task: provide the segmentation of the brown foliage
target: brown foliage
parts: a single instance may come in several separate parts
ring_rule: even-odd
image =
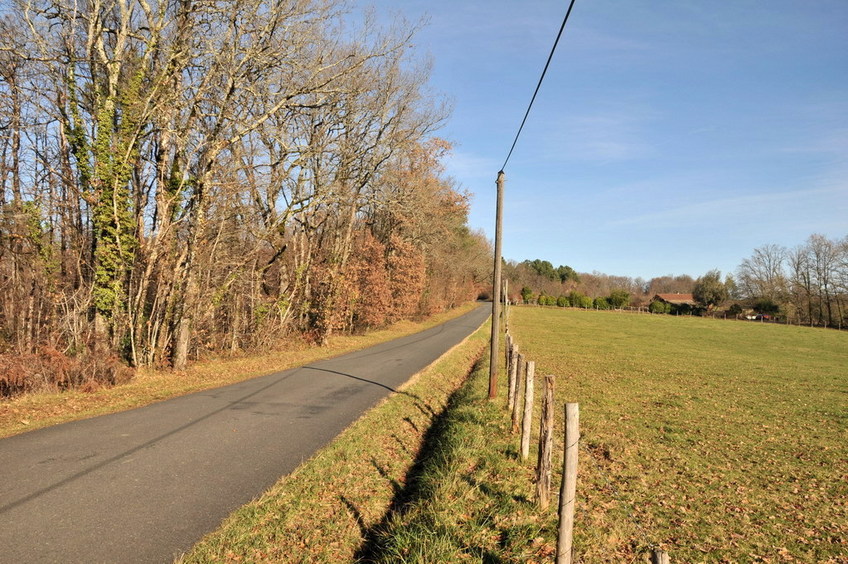
[[[420,312],[421,297],[426,278],[426,266],[422,253],[411,244],[394,235],[390,242],[386,264],[389,278],[389,284],[392,300],[390,317],[391,321],[413,317]]]
[[[80,358],[71,357],[51,347],[42,347],[37,353],[22,355],[0,354],[0,397],[6,398],[28,392],[57,391],[78,387],[84,391],[93,391],[102,386],[109,386],[127,382],[133,377],[134,371],[121,362],[115,355],[90,355]]]
[[[357,250],[351,265],[351,273],[356,285],[356,292],[355,309],[353,317],[355,326],[363,328],[378,327],[385,325],[390,316],[391,304],[391,288],[386,266],[386,247],[369,233],[365,233],[361,245]]]

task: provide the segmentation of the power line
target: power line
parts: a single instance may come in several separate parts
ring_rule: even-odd
[[[518,140],[542,83],[557,46],[559,40],[565,27],[574,4],[575,0],[571,0],[560,29],[558,33],[540,78],[527,109],[512,145],[503,166],[501,168],[501,172],[505,169]]]

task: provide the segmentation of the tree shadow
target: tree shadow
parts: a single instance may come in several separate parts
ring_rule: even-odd
[[[490,498],[498,500],[502,502],[517,503],[528,505],[532,505],[532,501],[527,496],[519,494],[511,494],[499,488],[493,487],[488,484],[479,481],[469,476],[462,476],[462,480],[469,484],[472,487],[477,489]]]

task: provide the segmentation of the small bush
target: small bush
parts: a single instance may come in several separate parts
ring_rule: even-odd
[[[581,293],[577,291],[571,291],[568,295],[569,303],[574,307],[578,307],[586,309],[594,307],[594,302],[592,298]]]
[[[670,312],[670,304],[662,301],[657,300],[650,302],[649,309],[651,313],[664,314]]]
[[[103,386],[110,386],[126,382],[133,378],[134,371],[122,363],[115,355],[101,356],[91,354],[81,357],[71,357],[51,347],[43,347],[37,354],[15,355],[0,355],[0,397],[8,398],[30,392],[47,391],[59,391],[71,389],[81,389],[85,391],[93,391]]]
[[[544,294],[540,294],[537,301],[538,305],[547,306],[553,306],[557,305],[557,299],[553,296],[548,295]]]
[[[610,304],[606,297],[599,297],[594,299],[594,307],[599,310],[606,310],[610,309]]]
[[[556,305],[559,307],[569,307],[570,303],[569,299],[565,296],[558,296]]]
[[[755,300],[752,306],[755,312],[759,314],[770,315],[777,315],[780,311],[780,306],[769,298],[762,297]]]
[[[608,300],[612,307],[619,309],[625,307],[630,304],[631,297],[628,291],[622,290],[613,290],[609,296]]]

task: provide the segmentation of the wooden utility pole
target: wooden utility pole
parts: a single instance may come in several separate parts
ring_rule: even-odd
[[[493,399],[497,397],[498,352],[499,347],[501,291],[501,240],[504,173],[501,169],[498,174],[496,183],[497,192],[495,238],[493,285],[491,328],[490,370],[488,398]]]

